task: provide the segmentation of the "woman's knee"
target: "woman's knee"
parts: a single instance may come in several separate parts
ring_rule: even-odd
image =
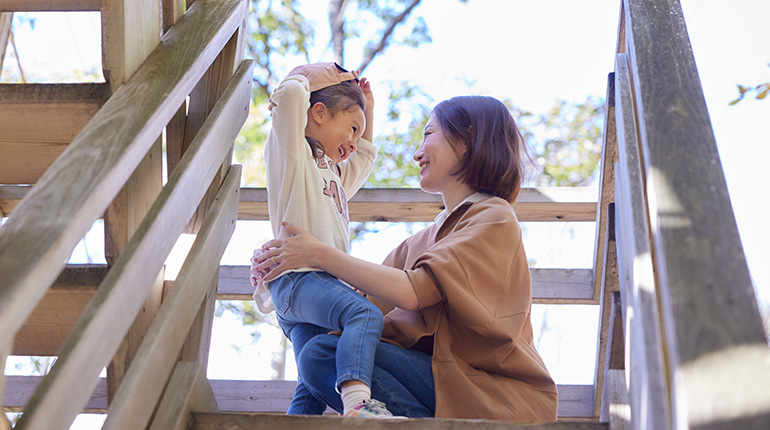
[[[298,369],[304,380],[308,383],[317,375],[321,375],[323,369],[329,367],[336,375],[336,355],[337,345],[339,340],[339,336],[325,334],[315,336],[306,342],[296,359]]]

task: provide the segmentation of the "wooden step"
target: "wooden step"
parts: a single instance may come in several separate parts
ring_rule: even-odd
[[[0,151],[3,155],[0,159],[0,184],[34,184],[92,118],[110,95],[109,84],[100,83],[84,83],[80,84],[0,84]]]
[[[443,207],[440,195],[429,194],[419,189],[376,189],[360,189],[349,202],[350,221],[426,222],[433,221]],[[597,189],[592,187],[546,187],[542,188],[524,188],[514,206],[519,222],[545,222],[556,221],[591,222],[596,221]],[[238,215],[238,220],[268,220],[267,191],[263,188],[241,188]],[[0,186],[0,208],[3,216],[8,216],[24,196],[31,191],[30,187]]]
[[[294,392],[296,381],[271,380],[256,381],[252,380],[209,380],[220,411],[238,414],[284,414],[288,408]],[[593,419],[593,399],[594,391],[592,385],[558,385],[559,399],[557,415],[561,420],[580,420]],[[42,378],[41,376],[8,376],[2,405],[7,411],[21,412]],[[96,413],[105,413],[107,408],[106,380],[101,377],[83,412]],[[330,408],[327,412],[334,413]]]
[[[109,270],[106,265],[68,265],[49,289],[25,323],[15,335],[13,350],[13,355],[32,355],[51,356],[56,354]],[[592,299],[592,271],[588,269],[548,269],[532,268],[531,273],[532,285],[535,303],[564,304],[588,304],[595,303]],[[249,282],[249,266],[220,266],[217,300],[252,300],[253,288]]]
[[[552,423],[538,424],[520,423],[504,421],[471,420],[463,419],[437,419],[431,418],[400,420],[361,420],[351,419],[335,416],[291,416],[268,414],[222,413],[193,413],[188,429],[193,430],[215,430],[226,429],[230,430],[247,429],[292,429],[311,428],[317,430],[331,430],[360,429],[373,430],[397,428],[401,430],[411,429],[416,430],[465,430],[469,429],[480,430],[605,430],[610,428],[606,423],[582,421],[559,421]]]
[[[101,0],[0,0],[0,12],[61,12],[84,11],[101,11]]]

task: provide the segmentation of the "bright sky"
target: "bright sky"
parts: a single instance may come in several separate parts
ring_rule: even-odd
[[[436,101],[460,94],[476,93],[511,99],[519,108],[541,114],[558,99],[580,102],[588,96],[605,97],[606,78],[613,68],[619,8],[617,0],[543,0],[535,1],[469,0],[466,5],[454,0],[425,0],[412,12],[425,18],[434,43],[418,48],[391,47],[384,56],[377,58],[364,74],[375,82],[405,80],[420,87]],[[770,2],[763,0],[681,0],[747,260],[761,300],[770,305],[770,269],[766,263],[769,238],[765,224],[766,205],[761,199],[760,173],[765,171],[770,154],[767,122],[770,117],[770,101],[748,99],[733,107],[727,105],[737,95],[736,84],[755,85],[770,80],[770,30],[765,21],[770,14]],[[18,30],[17,41],[23,67],[40,75],[56,70],[89,69],[100,63],[98,14],[67,14],[67,18],[54,24],[46,14],[37,14],[36,31]],[[277,330],[262,330],[260,342],[252,344],[249,332],[240,331],[226,338],[224,334],[240,324],[226,315],[217,324],[210,362],[227,364],[209,369],[209,378],[265,378],[256,373],[268,367],[274,351],[264,345],[279,343],[282,335]],[[526,250],[541,263],[565,267],[590,267],[590,255],[594,231],[592,223],[570,229],[560,224],[548,231],[533,231]],[[574,337],[572,320],[563,320],[552,316],[552,340],[543,340],[541,350],[559,383],[592,383],[593,351]],[[267,233],[257,234],[244,222],[233,236],[246,239],[232,242],[222,264],[248,264],[248,255]],[[303,13],[318,20],[316,41],[328,41],[325,1],[304,1]],[[354,249],[376,261],[395,245],[384,236],[372,241],[374,249]],[[580,330],[595,334],[595,310],[580,308],[572,315],[588,322]],[[356,67],[361,44],[353,39],[346,45],[347,67]],[[581,375],[553,364],[563,361],[580,360]],[[330,52],[319,47],[311,61],[330,61]],[[374,89],[382,107],[389,88],[377,84]],[[5,69],[15,68],[14,60],[6,56]],[[286,63],[287,72],[296,62]],[[378,121],[384,121],[382,108]],[[474,83],[469,91],[466,82]]]

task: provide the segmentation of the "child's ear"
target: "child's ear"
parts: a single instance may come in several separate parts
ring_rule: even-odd
[[[327,107],[321,102],[316,102],[310,109],[310,116],[316,123],[321,124],[328,115],[329,115]]]

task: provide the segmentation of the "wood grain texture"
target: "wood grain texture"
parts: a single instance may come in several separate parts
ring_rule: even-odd
[[[599,418],[603,406],[605,369],[608,361],[608,344],[611,340],[613,296],[618,289],[617,259],[615,229],[615,202],[608,204],[605,225],[605,245],[601,248],[605,251],[602,261],[602,273],[601,278],[602,282],[601,297],[599,305],[599,321],[597,337],[597,356],[594,379],[595,397],[594,416]]]
[[[241,22],[246,11],[246,2],[241,0],[215,1],[199,0],[171,31],[164,35],[163,42],[125,85],[111,97],[21,202],[0,231],[0,327],[0,347],[9,344],[17,331],[61,270],[72,250],[92,224],[103,212],[196,83]],[[105,136],[110,136],[110,145],[104,145]]]
[[[306,416],[296,415],[288,416],[271,414],[203,413],[193,413],[190,430],[243,430],[292,429],[311,428],[315,430],[351,430],[355,429],[380,430],[397,428],[403,430],[464,430],[468,429],[481,430],[609,430],[608,424],[592,422],[559,421],[552,423],[533,423],[505,421],[421,418],[395,421],[389,420],[357,420],[334,416]]]
[[[0,84],[0,151],[3,155],[0,159],[0,183],[9,184],[34,184],[90,120],[109,97],[110,93],[107,84]]]
[[[103,429],[116,429],[133,427],[144,428],[150,422],[151,416],[176,363],[183,345],[199,310],[207,297],[215,292],[211,289],[222,255],[235,227],[241,168],[233,165],[215,200],[170,292],[165,297],[162,305],[141,345],[109,410]]]
[[[589,303],[592,299],[592,269],[565,269],[531,268],[531,281],[535,303],[563,304],[570,303]],[[251,300],[254,289],[249,282],[249,266],[221,266],[219,274],[218,299],[223,300]]]
[[[626,32],[637,111],[659,296],[665,327],[668,366],[671,374],[674,423],[681,428],[766,428],[770,419],[770,390],[756,391],[757,386],[769,387],[770,369],[758,372],[761,382],[753,378],[723,380],[716,375],[732,375],[737,368],[758,366],[768,354],[767,341],[740,239],[699,77],[679,1],[666,0],[625,0]],[[722,387],[723,382],[739,393],[734,402],[727,402]]]
[[[440,195],[429,194],[419,189],[405,189],[361,189],[348,201],[350,221],[381,221],[400,222],[433,221],[442,209],[443,204]],[[596,203],[597,189],[589,187],[548,187],[544,188],[523,188],[514,207],[519,221],[596,221]],[[246,188],[242,190],[241,204],[239,208],[239,220],[268,220],[266,188]]]
[[[3,70],[3,66],[5,55],[10,37],[11,30],[12,26],[13,14],[12,12],[0,12],[0,72]]]
[[[22,12],[60,12],[83,11],[101,11],[101,0],[0,0],[0,12],[11,12],[15,11]]]
[[[433,221],[436,215],[441,211],[442,203],[440,196],[426,193],[419,189],[361,189],[349,203],[351,221],[373,221],[382,220],[394,222]],[[523,188],[518,200],[514,205],[519,222],[556,221],[595,221],[596,198],[597,192],[595,188],[569,187],[559,188]],[[268,220],[267,193],[264,188],[243,188],[241,192],[241,201],[239,205],[239,220]],[[0,186],[0,208],[7,216],[32,189],[31,187]]]
[[[599,191],[595,217],[596,223],[596,236],[594,247],[594,298],[598,301],[602,292],[602,285],[604,270],[603,266],[606,255],[606,244],[608,206],[614,199],[614,189],[615,163],[617,159],[617,142],[615,114],[615,78],[614,73],[609,73],[607,81],[607,86],[605,116],[601,162],[600,166]]]
[[[154,418],[148,430],[187,430],[191,411],[214,413],[219,411],[210,385],[205,376],[206,369],[198,362],[182,362],[177,365],[164,396],[158,407],[158,411]]]
[[[177,238],[197,205],[220,164],[217,160],[228,150],[246,118],[251,94],[251,77],[253,61],[244,61],[217,105],[151,209],[91,301],[62,348],[57,362],[38,388],[28,405],[20,423],[29,428],[55,428],[69,424],[87,401],[88,397],[98,381],[98,374],[115,352],[142,304],[151,285]]]
[[[621,289],[626,298],[626,305],[630,311],[626,326],[629,333],[629,369],[630,375],[629,390],[630,406],[637,425],[644,425],[663,430],[671,428],[670,406],[668,400],[668,385],[664,360],[664,342],[661,336],[653,260],[644,184],[630,77],[626,54],[618,54],[615,63],[618,139],[619,163],[617,200],[618,212],[618,225],[622,238],[619,242],[624,249],[630,277]]]

